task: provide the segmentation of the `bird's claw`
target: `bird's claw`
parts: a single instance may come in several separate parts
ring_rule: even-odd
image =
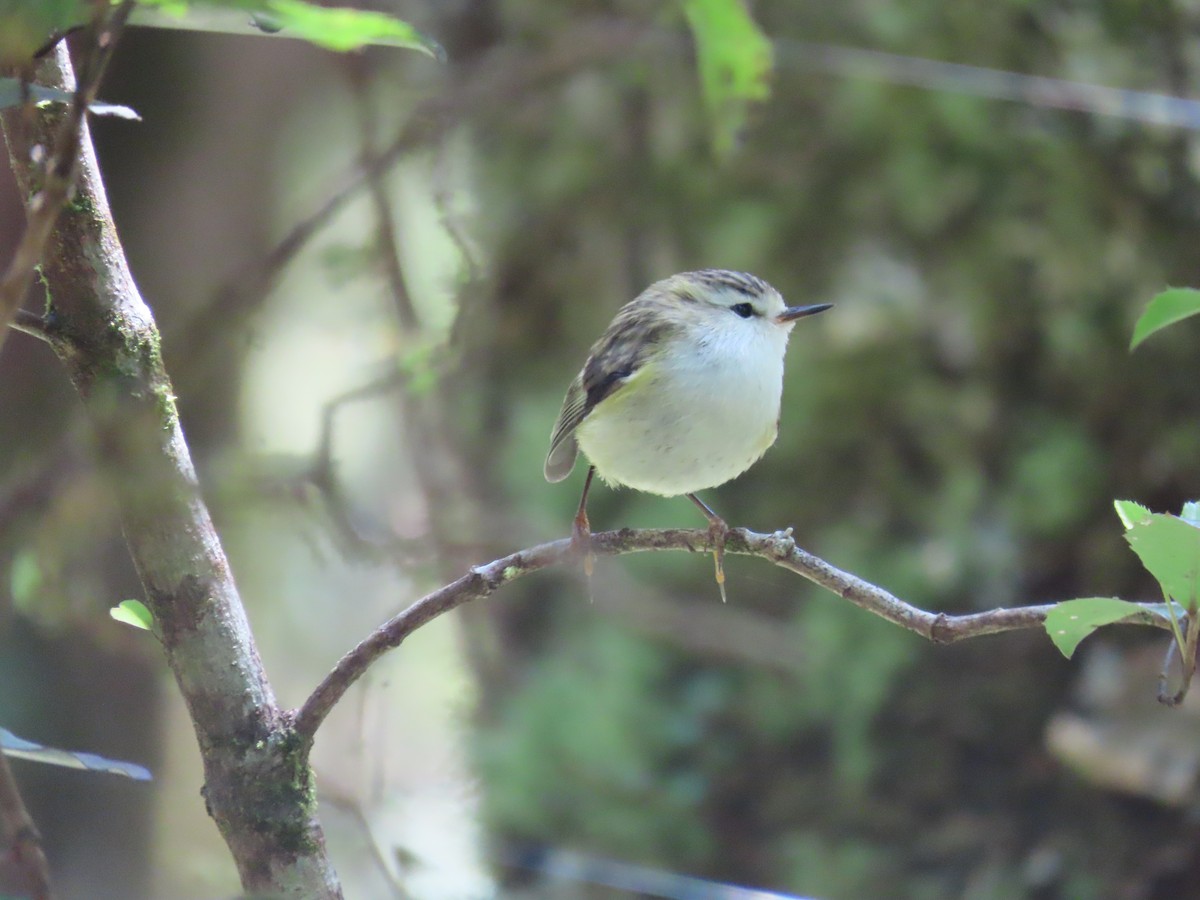
[[[586,576],[591,579],[594,569],[595,557],[592,547],[592,538],[589,521],[586,512],[581,511],[574,519],[572,528],[571,551],[582,559],[583,568]]]
[[[719,588],[722,602],[727,602],[725,583],[724,559],[725,545],[729,530],[727,524],[719,518],[711,519],[708,530],[709,541],[713,548],[713,552],[715,571],[715,580]]]

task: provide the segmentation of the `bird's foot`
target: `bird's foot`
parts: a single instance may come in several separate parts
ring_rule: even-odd
[[[590,580],[594,570],[595,557],[592,547],[592,537],[589,521],[585,511],[580,510],[573,521],[571,543],[571,552],[581,558],[585,574]]]
[[[715,571],[715,579],[720,591],[721,599],[723,603],[727,602],[725,583],[724,559],[725,545],[730,529],[726,523],[718,517],[712,517],[710,521],[708,531],[709,541],[713,548],[713,552]]]

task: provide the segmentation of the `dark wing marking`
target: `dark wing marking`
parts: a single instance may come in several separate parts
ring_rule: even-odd
[[[550,445],[544,468],[544,475],[549,482],[556,482],[565,478],[572,470],[578,452],[575,431],[597,405],[615,391],[643,365],[649,347],[667,338],[678,326],[662,315],[660,307],[647,323],[647,306],[659,307],[657,301],[648,299],[649,290],[621,309],[605,333],[593,346],[583,369],[569,387],[551,436]]]

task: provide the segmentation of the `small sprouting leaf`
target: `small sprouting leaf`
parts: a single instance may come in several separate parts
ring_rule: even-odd
[[[1116,511],[1124,526],[1127,530],[1142,521],[1150,518],[1152,514],[1149,509],[1133,501],[1118,500],[1113,502]]]
[[[1099,627],[1130,619],[1144,622],[1153,614],[1144,606],[1115,598],[1096,597],[1076,599],[1060,602],[1047,613],[1044,624],[1046,632],[1065,657],[1070,658],[1079,644]]]
[[[152,630],[153,624],[153,617],[150,611],[142,602],[135,599],[127,599],[110,609],[110,616],[115,620],[145,630]]]
[[[321,7],[299,0],[267,0],[261,5],[268,15],[269,27],[307,40],[317,45],[336,51],[354,50],[370,44],[397,46],[420,50],[440,61],[445,61],[445,52],[439,44],[406,22],[381,12],[335,7]]]
[[[1184,504],[1179,517],[1193,526],[1200,527],[1200,502],[1195,501],[1191,501]]]
[[[1189,288],[1171,288],[1160,293],[1153,298],[1136,323],[1130,347],[1131,351],[1152,334],[1168,326],[1200,312],[1200,290]]]
[[[1195,610],[1200,596],[1200,528],[1179,517],[1163,514],[1153,514],[1127,528],[1126,538],[1146,569],[1158,580],[1165,595],[1176,601],[1189,612]]]
[[[14,557],[9,570],[10,592],[14,605],[19,609],[27,611],[35,604],[43,584],[43,572],[36,552],[29,549],[22,549]]]
[[[94,754],[83,752],[68,751],[45,746],[23,739],[0,727],[0,750],[8,756],[77,769],[82,769],[117,774],[137,780],[152,780],[152,774],[148,769],[134,763],[110,759]]]
[[[769,79],[773,62],[772,44],[748,13],[741,0],[682,0],[683,9],[694,36],[701,85],[712,131],[715,151],[718,157],[726,157],[731,153],[747,119],[748,107],[751,102],[765,100],[769,95]]]

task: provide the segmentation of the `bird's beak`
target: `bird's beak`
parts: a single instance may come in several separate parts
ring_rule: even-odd
[[[776,317],[775,321],[780,324],[785,324],[800,318],[816,314],[831,308],[832,304],[826,303],[806,306],[788,307]]]

